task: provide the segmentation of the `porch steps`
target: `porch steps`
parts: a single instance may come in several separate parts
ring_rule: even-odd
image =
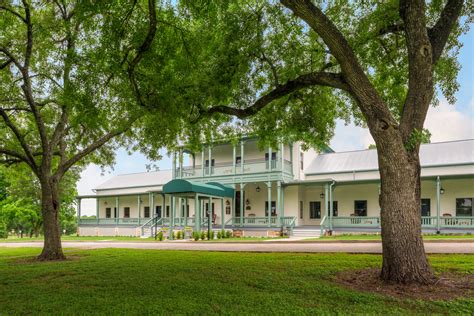
[[[320,229],[314,228],[299,228],[295,227],[291,236],[291,237],[296,238],[318,238],[320,237],[321,233]]]

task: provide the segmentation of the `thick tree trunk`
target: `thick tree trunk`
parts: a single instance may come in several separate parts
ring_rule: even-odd
[[[58,186],[48,179],[44,181],[41,181],[42,193],[42,210],[44,233],[44,246],[42,252],[37,259],[42,260],[61,260],[65,259],[62,249],[61,242],[61,238],[59,218],[59,208],[60,204],[59,201]]]
[[[423,240],[421,234],[420,190],[420,167],[418,153],[408,153],[402,145],[392,144],[392,151],[386,151],[379,150],[379,166],[381,177],[381,192],[380,197],[383,253],[383,262],[381,277],[385,282],[431,284],[435,279],[428,262],[424,249]]]

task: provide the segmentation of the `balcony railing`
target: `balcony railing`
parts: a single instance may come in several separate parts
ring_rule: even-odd
[[[243,173],[241,163],[235,164],[235,170],[232,162],[225,162],[215,163],[214,166],[204,166],[204,168],[200,165],[191,166],[187,167],[183,167],[182,174],[182,178],[204,177],[209,176],[222,176],[238,174],[243,174],[262,173],[271,171],[280,172],[291,174],[292,170],[292,165],[290,161],[286,160],[283,161],[283,169],[282,166],[281,160],[252,159],[248,159],[243,161]],[[180,176],[180,168],[176,168],[176,174],[179,179]]]

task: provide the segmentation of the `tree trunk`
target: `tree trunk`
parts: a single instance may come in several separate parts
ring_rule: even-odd
[[[381,192],[380,196],[383,258],[381,277],[385,282],[431,284],[435,279],[428,263],[421,234],[420,187],[420,169],[418,150],[408,151],[399,143],[393,140],[391,150],[378,150],[380,175],[381,179]]]
[[[42,195],[42,210],[44,233],[44,246],[42,252],[37,259],[42,260],[61,260],[65,259],[62,249],[61,242],[61,238],[59,218],[59,211],[60,205],[59,201],[58,186],[50,178],[44,181],[41,181]]]

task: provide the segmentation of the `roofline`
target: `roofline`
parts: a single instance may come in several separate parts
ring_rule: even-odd
[[[334,171],[330,172],[314,173],[305,173],[305,175],[319,175],[334,174],[349,173],[370,172],[375,171],[379,171],[378,167],[377,169],[360,169],[354,170]],[[474,167],[474,162],[466,162],[466,163],[446,164],[429,165],[421,166],[421,169],[426,168],[448,167],[459,166],[466,166],[473,165]]]
[[[420,144],[423,146],[434,145],[438,144],[451,143],[457,142],[474,141],[474,139],[461,139],[459,140],[455,140],[436,142],[430,143],[426,143]],[[350,153],[356,152],[369,151],[376,150],[376,148],[372,149],[361,149],[345,151],[336,152],[328,153],[320,153],[319,155],[337,154]]]
[[[151,187],[162,186],[167,183],[165,183],[163,184],[145,185],[135,186],[117,187],[113,187],[109,188],[99,189],[96,188],[93,190],[98,191],[114,190],[119,189],[125,189],[138,188]]]

